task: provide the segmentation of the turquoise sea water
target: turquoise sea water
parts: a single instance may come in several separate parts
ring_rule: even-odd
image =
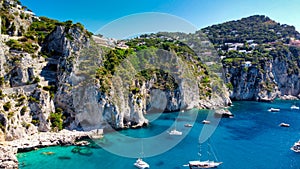
[[[135,130],[126,130],[115,133],[109,133],[105,135],[106,141],[100,144],[105,148],[91,148],[92,155],[86,156],[71,152],[74,147],[50,147],[26,153],[19,153],[18,157],[21,169],[43,169],[47,168],[56,169],[79,169],[83,168],[88,169],[117,169],[121,168],[134,169],[133,163],[137,160],[130,157],[136,155],[137,157],[143,146],[145,157],[145,161],[149,163],[151,169],[180,169],[189,168],[182,166],[191,160],[198,160],[200,151],[202,160],[216,158],[224,163],[217,168],[226,169],[276,169],[280,168],[291,169],[300,169],[300,154],[295,153],[289,149],[294,143],[300,139],[300,110],[290,110],[290,105],[295,104],[300,105],[300,101],[276,101],[272,103],[244,102],[234,102],[234,106],[230,108],[231,112],[236,116],[232,119],[222,119],[208,141],[199,145],[199,136],[204,125],[200,122],[208,116],[209,111],[193,111],[181,113],[168,113],[160,115],[154,114],[147,115],[151,122],[151,127]],[[182,136],[171,136],[165,134],[174,123],[176,118],[176,128],[185,134]],[[159,150],[163,151],[169,145],[177,141],[177,139],[182,140],[176,146],[165,152],[152,157],[146,157]],[[124,136],[150,138],[159,134],[163,134],[158,138],[148,139],[143,140],[145,141],[124,139]],[[195,124],[191,129],[183,126],[187,123],[192,123],[192,118],[198,114]],[[120,154],[127,154],[129,157],[118,156],[104,149],[115,149]],[[266,111],[269,107],[280,108],[281,112],[275,113]],[[290,123],[291,127],[285,128],[277,126],[282,122]],[[55,154],[49,155],[43,154],[43,152],[52,152]],[[119,145],[115,148],[113,145]]]

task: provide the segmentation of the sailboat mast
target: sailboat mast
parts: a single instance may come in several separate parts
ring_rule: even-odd
[[[141,144],[142,144],[141,159],[142,158],[144,158],[144,150],[143,141],[143,137],[142,140]]]
[[[208,141],[209,150],[210,149],[215,160],[218,161],[217,157],[211,144],[210,143],[210,138]]]
[[[199,147],[199,151],[198,156],[199,154],[199,159],[201,162],[202,152],[201,154],[202,150],[202,145],[200,143]]]

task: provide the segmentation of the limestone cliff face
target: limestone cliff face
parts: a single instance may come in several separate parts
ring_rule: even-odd
[[[229,105],[231,102],[225,89],[219,93],[215,93],[210,97],[200,99],[199,96],[198,86],[194,87],[188,83],[183,81],[178,84],[179,87],[174,90],[161,90],[155,89],[154,85],[161,81],[155,76],[148,80],[139,81],[133,78],[130,83],[131,88],[138,90],[130,90],[126,84],[124,77],[116,75],[112,79],[110,91],[106,92],[101,91],[101,86],[99,82],[93,78],[97,68],[103,64],[103,52],[99,46],[92,40],[88,39],[81,34],[81,36],[75,36],[78,34],[72,34],[72,40],[63,37],[66,32],[63,28],[58,28],[49,35],[43,49],[47,51],[51,51],[58,54],[57,59],[58,74],[56,84],[58,89],[55,96],[55,104],[64,110],[66,117],[65,123],[67,128],[72,129],[77,129],[82,128],[85,130],[110,127],[117,128],[123,128],[129,126],[141,126],[149,122],[144,116],[146,113],[156,111],[162,112],[167,111],[178,111],[182,109],[201,108],[214,108]],[[68,32],[77,32],[71,29]],[[132,70],[132,75],[136,70]],[[197,84],[197,79],[194,83]]]
[[[290,71],[289,69],[292,67],[297,68],[299,63],[299,60],[296,60],[296,65],[289,63],[288,60],[292,60],[293,59],[289,56],[286,56],[286,58],[275,58],[270,66],[270,71],[271,69],[274,78],[275,84],[277,84],[281,93],[281,95],[290,95],[299,97],[300,91],[300,83],[299,79],[300,75],[298,69],[295,69],[295,71]],[[290,52],[289,55],[291,55]]]
[[[50,124],[48,118],[50,113],[55,111],[54,108],[54,103],[48,92],[42,90],[37,84],[33,84],[34,79],[40,79],[40,83],[44,82],[42,78],[39,74],[46,61],[42,58],[32,58],[31,55],[22,52],[18,53],[10,52],[5,44],[1,40],[0,45],[3,49],[0,57],[4,64],[1,70],[2,75],[1,90],[0,109],[2,117],[1,123],[2,129],[5,133],[6,140],[11,140],[24,137],[24,136],[33,134],[39,131],[50,131]],[[21,55],[24,56],[16,62],[11,58],[16,58]]]
[[[232,84],[232,87],[230,91],[230,97],[235,100],[248,100],[267,101],[271,101],[278,98],[288,95],[296,97],[299,97],[300,90],[299,73],[297,65],[299,61],[292,58],[292,53],[288,53],[279,57],[273,57],[254,65],[247,67],[243,65],[239,66],[226,66],[226,64],[224,69],[227,75],[226,78],[226,82]],[[291,60],[295,60],[294,63],[290,62]]]
[[[10,141],[40,132],[52,131],[56,129],[52,122],[53,118],[57,123],[62,122],[64,128],[90,130],[102,128],[111,128],[138,127],[149,123],[144,114],[155,112],[166,112],[178,111],[182,109],[201,108],[214,108],[231,104],[226,92],[214,93],[207,93],[211,95],[207,98],[204,93],[199,92],[198,83],[203,77],[199,76],[192,82],[196,87],[192,87],[191,82],[183,81],[178,81],[178,87],[173,89],[159,88],[159,82],[167,80],[167,76],[161,78],[153,77],[147,80],[133,78],[128,81],[120,76],[112,77],[109,91],[102,91],[103,87],[95,75],[98,68],[104,66],[103,40],[98,44],[99,39],[94,41],[81,24],[73,24],[69,22],[63,23],[45,18],[39,18],[12,0],[0,1],[1,10],[5,15],[2,21],[7,23],[5,33],[0,38],[0,112],[0,137]],[[196,73],[202,71],[201,67],[197,65],[198,60],[189,58]],[[44,29],[42,36],[34,33],[33,29]],[[112,45],[104,45],[107,48],[114,48],[117,42],[104,42]],[[189,66],[183,66],[181,73],[185,73]],[[12,14],[17,19],[8,22]],[[128,70],[128,74],[135,74],[138,72]],[[64,116],[56,120],[60,113]],[[183,62],[175,61],[180,65],[184,65]],[[9,45],[9,41],[15,45]],[[204,91],[208,89],[203,86]]]

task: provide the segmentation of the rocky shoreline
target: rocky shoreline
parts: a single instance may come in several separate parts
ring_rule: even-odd
[[[8,142],[6,142],[0,143],[0,169],[17,169],[18,167],[18,161],[15,155],[19,152],[24,152],[34,150],[38,148],[49,147],[49,146],[70,145],[77,145],[79,144],[75,141],[82,139],[83,138],[88,138],[98,136],[103,134],[103,130],[81,131],[75,131],[63,130],[57,133],[49,132],[45,132],[37,133],[33,135],[20,139]]]

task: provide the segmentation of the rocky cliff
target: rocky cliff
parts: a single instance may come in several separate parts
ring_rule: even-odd
[[[99,37],[93,36],[79,23],[75,24],[71,21],[61,22],[44,17],[39,17],[15,0],[1,0],[2,33],[0,43],[0,87],[0,121],[1,135],[6,140],[19,139],[40,132],[58,131],[63,129],[90,130],[102,128],[110,128],[139,127],[149,123],[144,115],[151,112],[178,111],[182,109],[199,108],[215,108],[229,105],[231,102],[227,91],[219,77],[215,76],[199,59],[194,51],[187,45],[174,38],[169,38],[158,35],[153,35],[146,38],[141,37],[133,40],[117,42],[107,42]],[[148,58],[152,55],[156,57]]]
[[[248,67],[241,63],[239,66],[231,66],[225,65],[225,70],[227,74],[227,80],[228,84],[232,84],[231,93],[231,98],[238,100],[248,100],[267,101],[271,101],[276,98],[280,98],[288,95],[290,99],[294,99],[299,98],[300,88],[299,84],[298,55],[294,57],[292,53],[287,51],[287,53],[280,56],[276,56],[267,58],[263,61],[256,65],[252,65]]]
[[[291,99],[295,99],[299,98],[300,91],[299,80],[299,63],[300,47],[298,43],[300,35],[293,26],[278,23],[265,16],[256,15],[239,20],[211,26],[201,30],[210,38],[222,60],[225,76],[225,81],[230,93],[231,99],[236,100],[272,101],[276,98]]]

